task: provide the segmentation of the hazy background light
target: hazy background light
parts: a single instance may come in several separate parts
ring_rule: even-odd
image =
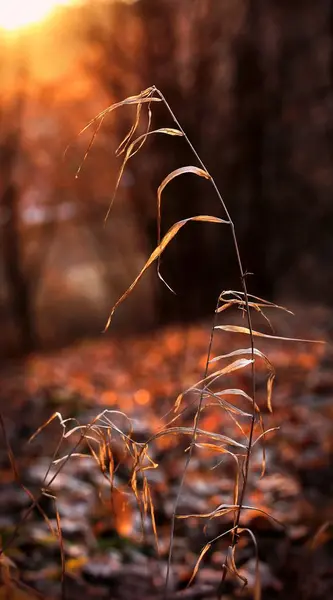
[[[41,21],[49,17],[57,8],[72,4],[74,4],[75,0],[30,0],[26,2],[22,2],[22,0],[10,0],[10,2],[4,4],[0,3],[0,28],[9,31],[13,31],[31,26],[37,24]]]

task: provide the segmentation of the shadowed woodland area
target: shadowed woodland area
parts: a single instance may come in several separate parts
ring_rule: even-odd
[[[67,598],[131,599],[224,598],[327,600],[333,593],[332,546],[332,404],[333,204],[333,3],[329,0],[103,0],[60,3],[46,18],[21,28],[0,24],[0,260],[1,380],[0,599]],[[109,328],[102,334],[112,308],[138,276],[156,246],[160,255],[116,310]],[[104,109],[129,97],[135,98],[100,117]],[[179,176],[168,175],[191,164],[195,169]],[[180,227],[173,238],[174,224],[200,216]],[[128,158],[120,179],[122,160]]]

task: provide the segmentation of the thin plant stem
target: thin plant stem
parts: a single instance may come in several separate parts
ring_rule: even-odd
[[[246,280],[246,275],[243,267],[234,224],[222,196],[214,179],[210,174],[204,163],[193,145],[161,91],[153,86],[155,93],[160,97],[173,120],[181,132],[188,146],[204,171],[209,174],[211,183],[227,217],[231,230],[234,248],[238,265],[245,302],[246,315],[250,337],[251,354],[252,362],[251,368],[252,392],[252,414],[248,445],[244,464],[243,483],[240,495],[234,526],[232,533],[232,548],[237,544],[242,508],[243,507],[249,474],[250,460],[253,441],[256,411],[255,406],[256,385],[254,347],[254,342],[252,322]],[[166,594],[168,587],[172,557],[174,531],[176,514],[189,465],[192,458],[203,400],[204,389],[202,389],[199,399],[197,412],[195,416],[193,434],[189,451],[176,499],[171,526],[170,545],[166,581]],[[216,320],[216,310],[211,331],[204,377],[207,376]],[[221,597],[221,591],[227,572],[227,559],[223,566],[221,585],[219,587],[219,597]]]
[[[173,547],[174,545],[174,538],[175,522],[177,514],[177,510],[183,489],[187,473],[194,449],[203,400],[204,394],[204,387],[203,387],[200,394],[197,410],[194,418],[193,435],[190,444],[188,453],[184,467],[181,480],[178,489],[174,508],[171,520],[170,544],[169,548],[165,586],[165,599],[167,596],[168,586],[169,582],[171,567]],[[207,379],[209,364],[213,342],[215,325],[216,325],[217,313],[215,309],[213,321],[211,328],[204,374],[204,379]],[[219,304],[218,300],[216,307],[217,308]]]

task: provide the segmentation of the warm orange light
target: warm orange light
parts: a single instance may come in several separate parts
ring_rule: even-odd
[[[62,6],[72,4],[74,0],[9,0],[0,2],[0,28],[10,31],[25,28],[38,23],[39,22],[50,16],[55,9]]]
[[[137,404],[141,405],[145,405],[146,404],[150,401],[151,397],[150,393],[148,390],[144,389],[141,389],[134,393],[134,398]]]

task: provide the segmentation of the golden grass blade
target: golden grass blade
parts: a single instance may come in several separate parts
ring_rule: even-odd
[[[267,405],[269,412],[273,413],[272,400],[272,395],[273,385],[275,377],[275,373],[270,373],[269,377],[267,381]]]
[[[280,521],[274,517],[264,510],[262,509],[260,509],[254,506],[251,506],[243,505],[242,508],[248,510],[252,510],[258,512],[262,514],[275,523],[284,529],[286,529],[286,526]]]
[[[155,249],[136,278],[114,305],[110,313],[104,332],[109,328],[114,313],[117,308],[128,296],[132,291],[146,271],[157,258],[162,254],[166,247],[184,225],[191,221],[208,222],[222,224],[226,224],[229,222],[217,217],[206,215],[201,215],[192,217],[179,221],[172,226]]]
[[[252,308],[261,314],[263,318],[267,321],[272,331],[274,331],[273,327],[269,319],[262,309],[263,308],[273,308],[281,310],[289,314],[294,315],[294,313],[281,305],[278,305],[251,294],[247,294],[248,301],[245,300],[244,292],[229,290],[222,292],[218,300],[224,304],[216,309],[216,313],[222,312],[235,305],[246,313],[247,307]],[[232,295],[232,299],[228,297]],[[250,298],[254,299],[250,300]],[[252,301],[256,300],[256,302]]]
[[[307,543],[307,547],[312,551],[316,550],[319,547],[324,543],[325,543],[325,534],[327,529],[333,525],[332,521],[326,521],[326,522],[322,524],[316,532],[313,538]]]
[[[227,436],[213,432],[208,431],[196,428],[196,435],[204,435],[214,440],[244,449],[246,449],[246,446]],[[155,435],[150,438],[151,441],[160,437],[171,434],[172,435],[184,434],[187,435],[193,435],[195,431],[193,427],[172,427],[156,433]]]
[[[127,161],[138,152],[145,142],[149,133],[150,128],[151,124],[152,114],[149,102],[148,109],[148,122],[146,132],[128,146],[128,145],[132,137],[129,137],[125,144],[124,150],[126,150],[126,154],[119,172],[113,194],[105,217],[103,222],[106,222],[110,213],[118,190],[124,171]],[[133,132],[134,133],[139,123],[142,104],[138,104],[138,109],[136,115],[136,120],[132,128]],[[134,150],[135,145],[138,147]]]
[[[306,343],[314,343],[325,344],[326,342],[322,340],[314,340],[295,338],[284,337],[273,335],[266,334],[253,330],[252,331],[252,335],[254,336],[283,341],[299,342]],[[214,327],[216,329],[220,329],[225,331],[244,334],[251,335],[250,330],[246,327],[237,326],[233,325],[219,325]]]
[[[263,308],[269,308],[273,307],[276,308],[280,308],[280,307],[273,305],[261,303],[261,304],[256,303],[249,301],[247,304],[245,300],[237,299],[233,299],[229,301],[222,300],[225,303],[218,307],[215,312],[220,313],[224,311],[233,306],[237,306],[240,309],[246,313],[247,307],[252,308],[257,312],[259,312],[262,316],[268,323],[273,330],[273,328],[269,319],[262,309]],[[286,311],[289,312],[291,311]]]
[[[140,116],[143,104],[141,103],[137,105],[136,109],[136,113],[135,120],[127,134],[119,145],[115,152],[115,154],[117,157],[126,151],[127,146],[130,142],[135,132],[136,131],[140,121]]]
[[[173,180],[179,176],[187,173],[191,173],[206,179],[212,179],[209,173],[198,167],[194,166],[185,166],[176,169],[167,175],[162,182],[158,188],[157,194],[157,198],[158,228],[158,244],[160,239],[161,212],[161,196],[163,191],[168,184]]]
[[[217,357],[212,358],[209,362],[209,363],[213,363],[225,358],[229,358],[234,356],[254,354],[259,357],[263,359],[269,367],[271,369],[273,369],[273,366],[266,355],[255,347],[252,351],[252,348],[246,348],[244,349],[238,349],[227,354],[217,356]]]
[[[253,359],[240,359],[233,362],[222,369],[213,372],[203,379],[197,382],[192,386],[178,396],[175,402],[174,412],[178,411],[184,395],[206,382],[209,381],[210,384],[218,378],[225,375],[230,373],[236,370],[244,368],[253,363]]]
[[[144,144],[150,132],[150,129],[152,117],[152,113],[150,107],[150,103],[148,106],[148,121],[145,133],[140,136],[130,144],[129,148],[131,148],[132,149],[125,153],[130,158],[136,154],[141,148]]]
[[[90,456],[84,453],[77,453],[75,452],[71,454],[71,458],[81,458],[86,459]],[[60,463],[66,459],[68,455],[66,455],[52,461],[52,465],[56,465]],[[92,456],[91,458],[93,458]]]
[[[102,125],[104,121],[105,116],[101,117],[96,126],[88,145],[82,160],[75,174],[75,179],[78,179],[83,166],[88,156],[97,136]]]
[[[215,313],[220,313],[226,310],[232,306],[242,304],[244,303],[244,301],[236,299],[233,299],[227,302],[225,300],[224,303],[216,309]]]
[[[277,431],[281,428],[279,427],[273,427],[263,431],[262,432],[258,437],[253,443],[253,446],[263,438],[269,433],[275,431]]]
[[[88,435],[88,439],[86,436],[85,439],[85,440],[89,449],[92,459],[95,460],[96,463],[99,467],[99,458],[97,452],[95,452]],[[95,439],[94,441],[96,441]]]
[[[259,560],[258,546],[257,543],[254,533],[248,528],[239,528],[238,531],[240,534],[244,532],[248,533],[250,536],[254,545],[255,549],[256,560],[255,575],[255,581],[253,590],[254,594],[254,600],[261,600],[262,595],[261,594],[261,583],[260,579]]]
[[[156,97],[150,96],[146,93],[150,88],[138,95],[128,97],[122,101],[112,104],[102,111],[87,123],[87,125],[80,131],[78,135],[82,135],[85,131],[95,123],[106,116],[110,113],[119,108],[128,105],[138,105],[145,103],[158,102],[162,101]]]
[[[229,506],[229,507],[222,509],[219,510],[215,509],[215,510],[208,513],[196,514],[197,513],[185,515],[177,515],[177,519],[179,519],[184,520],[190,518],[208,518],[210,519],[225,515],[233,511],[237,510],[238,506]]]
[[[249,293],[247,295],[249,299],[251,298],[257,301],[254,305],[263,308],[274,308],[279,309],[288,313],[294,316],[294,313],[285,307],[271,302],[267,300]],[[219,300],[223,302],[230,302],[235,303],[244,302],[243,297],[244,299],[244,292],[242,291],[226,290],[220,294]],[[226,299],[225,296],[231,296],[236,296],[232,299]],[[251,300],[249,304],[251,307]]]
[[[179,129],[171,128],[159,128],[155,130],[150,133],[163,133],[172,136],[177,136],[182,137],[183,135],[183,134]]]
[[[230,558],[230,566],[229,568],[236,576],[238,578],[243,582],[243,586],[246,587],[248,583],[248,582],[247,578],[242,575],[241,574],[238,570],[235,560],[236,545],[234,545],[230,547],[229,560]]]
[[[205,547],[202,550],[197,561],[193,570],[192,575],[187,585],[187,587],[190,586],[194,579],[197,573],[201,562],[204,556],[209,550],[211,547],[211,543],[207,543]]]
[[[213,394],[215,398],[216,397],[227,395],[238,395],[243,397],[249,402],[256,412],[259,420],[259,425],[261,429],[262,433],[264,433],[264,426],[262,417],[260,409],[256,402],[253,404],[253,400],[244,390],[235,388],[236,389],[227,389],[216,392]],[[261,477],[263,477],[265,472],[266,465],[265,446],[263,443],[262,450],[263,455],[262,464],[262,468]],[[229,405],[229,402],[225,401],[220,401],[228,405]],[[244,417],[248,414],[244,412]],[[230,406],[234,406],[231,403]]]
[[[181,137],[183,135],[182,132],[177,129],[169,128],[160,128],[150,131],[147,127],[147,131],[143,134],[139,136],[132,142],[128,148],[130,157],[131,157],[139,150],[136,148],[143,140],[145,141],[147,137],[157,133],[161,133],[172,136],[177,136]]]
[[[245,439],[246,439],[248,445],[249,440],[248,436],[245,432],[242,426],[234,415],[233,412],[234,411],[227,411],[227,413],[228,417],[232,420],[241,432]]]
[[[174,136],[182,136],[183,134],[179,130],[171,128],[161,128],[151,131],[150,132],[151,116],[151,111],[149,114],[149,119],[147,129],[145,133],[136,138],[133,142],[128,145],[131,139],[128,139],[126,144],[119,154],[121,154],[126,151],[117,179],[112,197],[104,220],[106,221],[108,218],[115,200],[124,171],[127,163],[129,159],[133,157],[143,146],[148,136],[153,135],[151,134],[161,133]],[[134,130],[135,132],[136,126]]]
[[[214,393],[214,396],[233,395],[239,395],[245,398],[252,406],[256,412],[259,420],[259,425],[263,435],[264,434],[264,425],[260,409],[256,402],[253,405],[253,400],[244,390],[240,389],[225,389]],[[263,458],[262,461],[262,468],[261,477],[263,477],[265,472],[266,466],[266,458],[265,445],[263,442],[262,449]],[[259,436],[264,438],[264,436]]]
[[[108,471],[111,488],[112,490],[113,485],[115,469],[113,454],[109,443],[107,447],[108,456],[108,460],[109,466]]]
[[[200,518],[215,518],[228,513],[226,512],[236,511],[239,509],[239,505],[235,504],[234,505],[228,504],[222,504],[212,511],[208,513],[199,513],[184,515],[177,515],[177,519],[186,519],[191,517]],[[266,517],[271,520],[279,526],[285,529],[285,526],[279,520],[272,516],[264,510],[253,506],[242,505],[242,509],[246,510],[250,510],[258,512]],[[214,541],[222,536],[217,536],[218,537],[211,541]]]
[[[60,412],[54,412],[48,420],[43,423],[30,437],[28,441],[30,443],[38,436],[41,431],[49,425],[55,418],[59,419],[61,426],[64,422]]]
[[[157,530],[155,516],[155,511],[154,506],[149,487],[148,488],[148,498],[150,509],[152,527],[156,546],[157,554],[159,554],[159,547]]]
[[[77,137],[81,135],[91,127],[91,126],[96,124],[96,127],[82,161],[76,173],[76,178],[78,177],[83,164],[84,163],[95,140],[97,134],[106,116],[118,108],[128,105],[137,105],[138,108],[136,116],[136,120],[130,131],[124,139],[120,146],[121,147],[129,141],[134,133],[137,127],[136,123],[140,115],[141,107],[144,103],[161,102],[161,98],[153,97],[152,95],[154,91],[153,88],[148,88],[138,95],[129,97],[117,103],[111,105],[102,111],[87,123],[87,124],[79,133]],[[65,150],[64,154],[65,156],[71,144],[69,144]]]
[[[243,397],[247,400],[253,405],[253,400],[244,390],[240,389],[225,389],[214,393],[215,396],[234,395],[238,395]],[[255,408],[256,412],[260,413],[260,409],[258,405],[255,403]]]
[[[105,473],[107,469],[106,464],[107,446],[105,440],[102,440],[100,444],[99,445],[99,456],[98,454],[99,460],[99,465],[102,472],[103,473]]]
[[[236,456],[235,455],[222,446],[220,446],[216,444],[205,442],[202,442],[194,444],[199,448],[205,448],[213,451],[216,452],[224,454],[230,454],[234,456]]]
[[[228,354],[218,356],[210,360],[210,363],[216,362],[222,359],[245,354],[250,355],[254,354],[264,360],[266,364],[269,371],[269,376],[267,382],[267,406],[269,411],[273,413],[272,404],[272,395],[273,383],[276,375],[275,370],[271,362],[265,354],[256,348],[250,348],[246,349],[242,349],[236,350]]]
[[[179,176],[187,173],[191,173],[206,179],[211,179],[210,174],[206,171],[198,167],[194,166],[184,166],[176,169],[167,175],[160,185],[157,192],[157,244],[160,245],[161,235],[161,199],[162,193],[166,186],[173,180]],[[160,257],[159,257],[157,269],[157,273],[159,278],[168,288],[172,293],[176,293],[172,289],[167,283],[162,276],[160,272]]]
[[[143,500],[144,512],[145,516],[147,515],[148,505],[148,484],[147,479],[144,475],[143,480],[143,488],[142,492]]]
[[[235,414],[245,417],[252,417],[252,414],[244,411],[238,407],[225,400],[222,399],[213,392],[206,388],[206,389],[203,395],[204,398],[212,398],[216,399],[217,403],[209,403],[203,406],[201,410],[208,406],[215,406],[219,405],[226,410]],[[202,390],[199,388],[192,390],[196,393],[200,395],[202,394]]]
[[[250,365],[254,362],[252,358],[250,359],[240,359],[234,362],[222,369],[224,371],[223,375],[228,374],[234,371],[239,369],[244,368]],[[210,379],[209,384],[210,385],[211,385],[220,378],[221,374],[220,371],[216,371],[209,375],[208,375],[206,379]]]

